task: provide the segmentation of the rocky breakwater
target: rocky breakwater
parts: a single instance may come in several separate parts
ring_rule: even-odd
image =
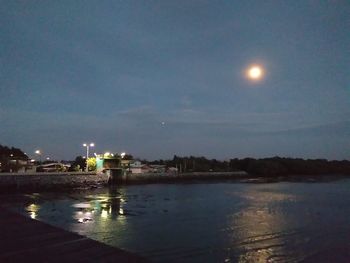
[[[55,173],[0,173],[0,188],[1,192],[17,191],[36,190],[44,191],[49,190],[65,190],[70,188],[83,187],[83,188],[94,187],[107,184],[108,180],[108,175],[101,173],[98,174],[94,172],[57,172]]]

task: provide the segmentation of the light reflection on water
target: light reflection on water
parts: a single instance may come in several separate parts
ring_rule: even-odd
[[[232,233],[232,243],[230,249],[239,254],[238,262],[274,262],[279,261],[284,262],[293,257],[293,255],[286,256],[288,253],[285,248],[284,243],[284,237],[281,233],[287,234],[286,232],[288,221],[283,213],[277,213],[271,208],[266,205],[278,202],[293,202],[298,199],[301,201],[299,197],[289,194],[259,191],[252,189],[248,189],[240,195],[246,199],[246,208],[232,215],[232,224],[234,227]]]
[[[26,207],[26,211],[27,211],[29,215],[32,219],[36,219],[38,211],[39,211],[40,207],[39,205],[33,203],[31,204]]]
[[[298,262],[330,248],[336,249],[339,244],[350,243],[350,230],[348,224],[350,217],[350,209],[348,205],[350,198],[350,179],[337,182],[308,184],[302,183],[247,184],[234,183],[149,185],[127,186],[119,188],[107,188],[71,193],[53,193],[28,195],[10,204],[13,208],[21,211],[32,217],[106,243],[115,246],[136,252],[157,262]]]

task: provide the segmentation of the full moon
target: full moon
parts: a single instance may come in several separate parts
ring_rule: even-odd
[[[255,81],[260,80],[263,76],[264,72],[262,67],[257,65],[253,65],[248,68],[246,74],[248,78]]]

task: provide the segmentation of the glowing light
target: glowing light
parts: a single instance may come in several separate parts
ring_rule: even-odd
[[[253,65],[249,67],[246,72],[246,77],[251,80],[256,81],[261,80],[264,74],[264,71],[262,67],[262,66],[257,65]]]
[[[37,218],[36,217],[36,212],[32,211],[34,212],[30,212],[30,217],[33,219]]]
[[[39,206],[35,204],[30,204],[30,205],[26,207],[26,209],[28,212],[29,216],[33,219],[35,219],[37,217],[37,213],[39,210]]]
[[[103,209],[102,209],[101,213],[101,217],[103,218],[107,218],[108,216],[108,211]]]
[[[41,154],[40,150],[36,150],[35,153],[36,154],[40,155]]]
[[[76,203],[78,204],[73,204],[72,207],[83,209],[86,209],[91,207],[92,206],[88,203]]]
[[[119,214],[122,215],[124,215],[124,211],[121,207],[119,210]]]
[[[124,152],[121,153],[121,158],[125,158],[123,157],[127,154]]]

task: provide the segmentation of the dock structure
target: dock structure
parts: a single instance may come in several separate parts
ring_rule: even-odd
[[[99,242],[74,233],[69,232],[64,230],[10,211],[0,207],[0,262],[93,262],[149,262],[149,261],[134,254],[125,251]]]

